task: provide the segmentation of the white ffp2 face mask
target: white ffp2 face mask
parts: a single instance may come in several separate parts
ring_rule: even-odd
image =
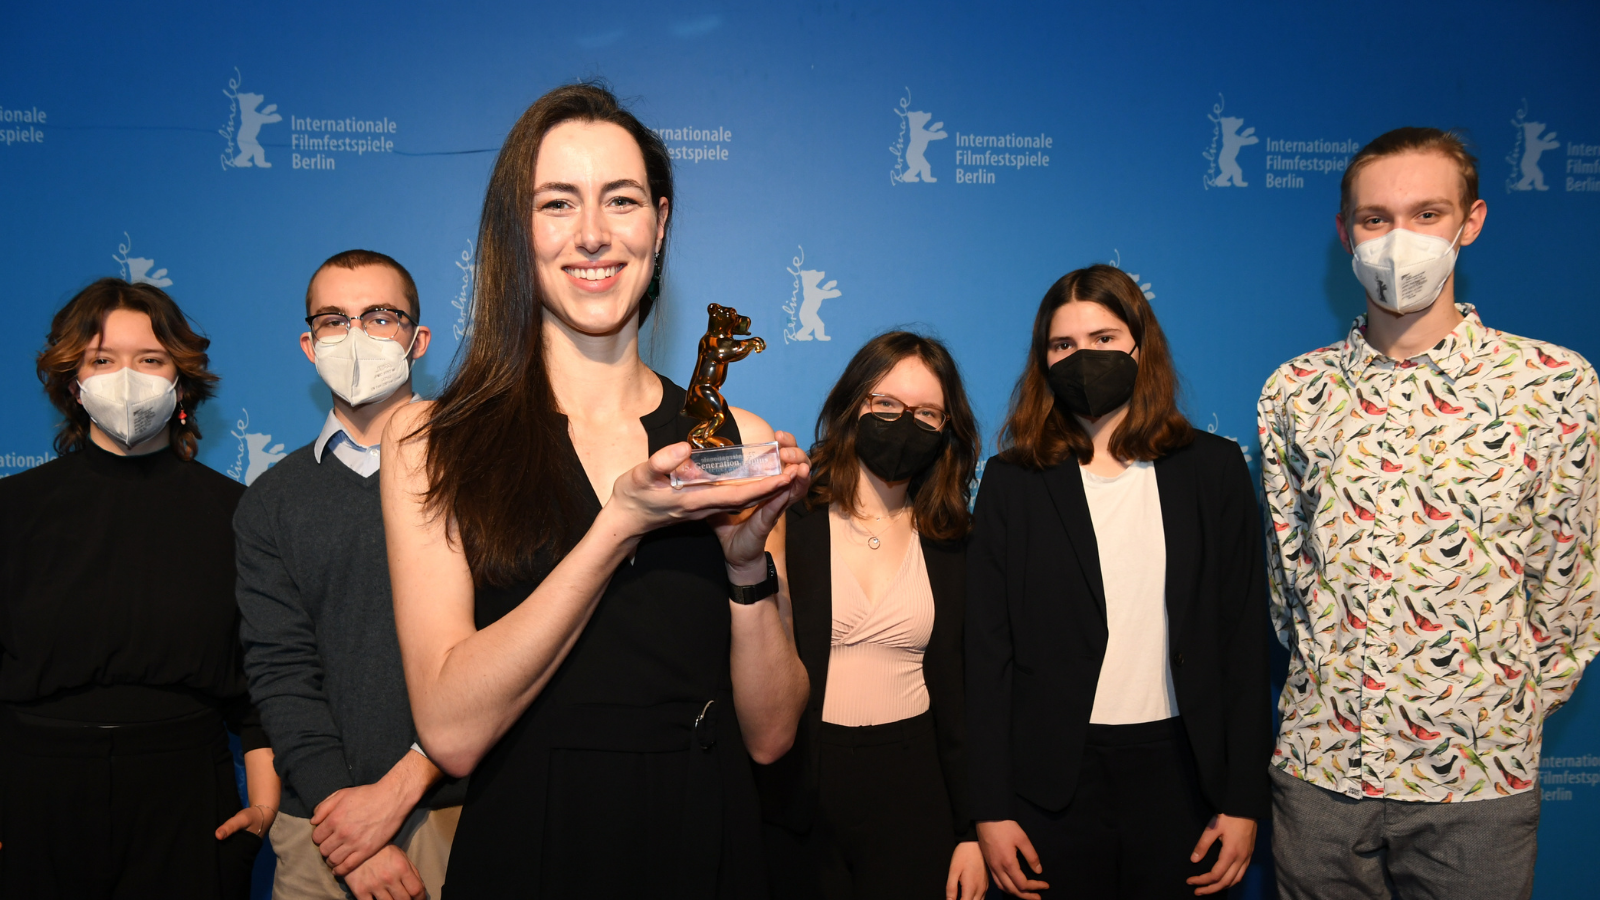
[[[79,399],[92,420],[103,431],[128,447],[133,447],[155,436],[167,427],[177,403],[175,378],[171,381],[159,376],[124,368],[114,372],[95,376],[79,381]]]
[[[410,372],[409,347],[392,340],[373,338],[359,327],[351,327],[345,338],[336,342],[313,341],[316,371],[333,392],[354,407],[386,399],[408,380]]]
[[[1365,241],[1355,246],[1352,258],[1352,269],[1370,297],[1379,307],[1402,314],[1420,311],[1433,304],[1453,270],[1458,254],[1456,243],[1464,228],[1464,222],[1453,240],[1447,241],[1439,237],[1397,228],[1380,237]]]

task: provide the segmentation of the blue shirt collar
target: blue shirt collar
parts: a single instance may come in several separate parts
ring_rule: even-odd
[[[339,437],[344,441],[363,451],[371,449],[357,443],[351,439],[342,422],[340,422],[334,411],[330,408],[321,431],[313,446],[313,457],[320,464],[325,450],[335,437]],[[410,402],[416,402],[422,399],[421,395],[413,393]]]

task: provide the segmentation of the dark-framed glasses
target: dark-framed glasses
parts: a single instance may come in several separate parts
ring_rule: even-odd
[[[915,424],[929,431],[940,431],[948,419],[944,411],[935,407],[920,406],[910,406],[888,394],[871,393],[869,397],[869,413],[886,421],[898,420],[908,410],[912,412]]]
[[[305,320],[315,340],[326,343],[340,342],[347,336],[352,325],[357,323],[369,337],[393,340],[400,331],[402,326],[416,326],[410,315],[400,310],[388,308],[372,308],[356,319],[339,313],[323,313],[307,316]]]

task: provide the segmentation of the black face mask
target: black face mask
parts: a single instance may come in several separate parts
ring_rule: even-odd
[[[1120,407],[1132,397],[1139,365],[1131,355],[1123,351],[1083,349],[1075,352],[1049,367],[1047,381],[1057,401],[1075,414],[1087,418],[1097,418]]]
[[[935,462],[943,451],[946,439],[943,432],[930,431],[915,422],[913,413],[908,410],[894,420],[886,421],[871,413],[861,415],[856,442],[856,452],[859,459],[872,473],[887,482],[897,482],[915,477]]]

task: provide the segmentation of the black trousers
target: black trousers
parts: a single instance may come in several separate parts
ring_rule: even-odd
[[[811,830],[801,836],[775,824],[765,824],[768,870],[774,900],[942,900],[956,838],[948,796],[938,756],[931,712],[908,719],[876,726],[850,727],[822,723],[819,732],[818,803]]]
[[[1192,899],[1194,888],[1184,880],[1207,872],[1216,863],[1221,843],[1215,843],[1201,863],[1190,863],[1190,856],[1213,812],[1200,791],[1197,770],[1180,717],[1160,721],[1127,725],[1090,725],[1077,788],[1067,808],[1053,813],[1017,797],[1018,821],[1038,853],[1050,889],[1041,892],[1042,898],[1083,897],[1125,900]],[[1000,896],[996,888],[989,897]]]
[[[241,808],[231,755],[221,717],[209,712],[167,721],[107,728],[43,719],[0,707],[0,898],[7,900],[144,900],[248,900],[252,865],[262,840],[242,830],[219,843],[213,831]]]

